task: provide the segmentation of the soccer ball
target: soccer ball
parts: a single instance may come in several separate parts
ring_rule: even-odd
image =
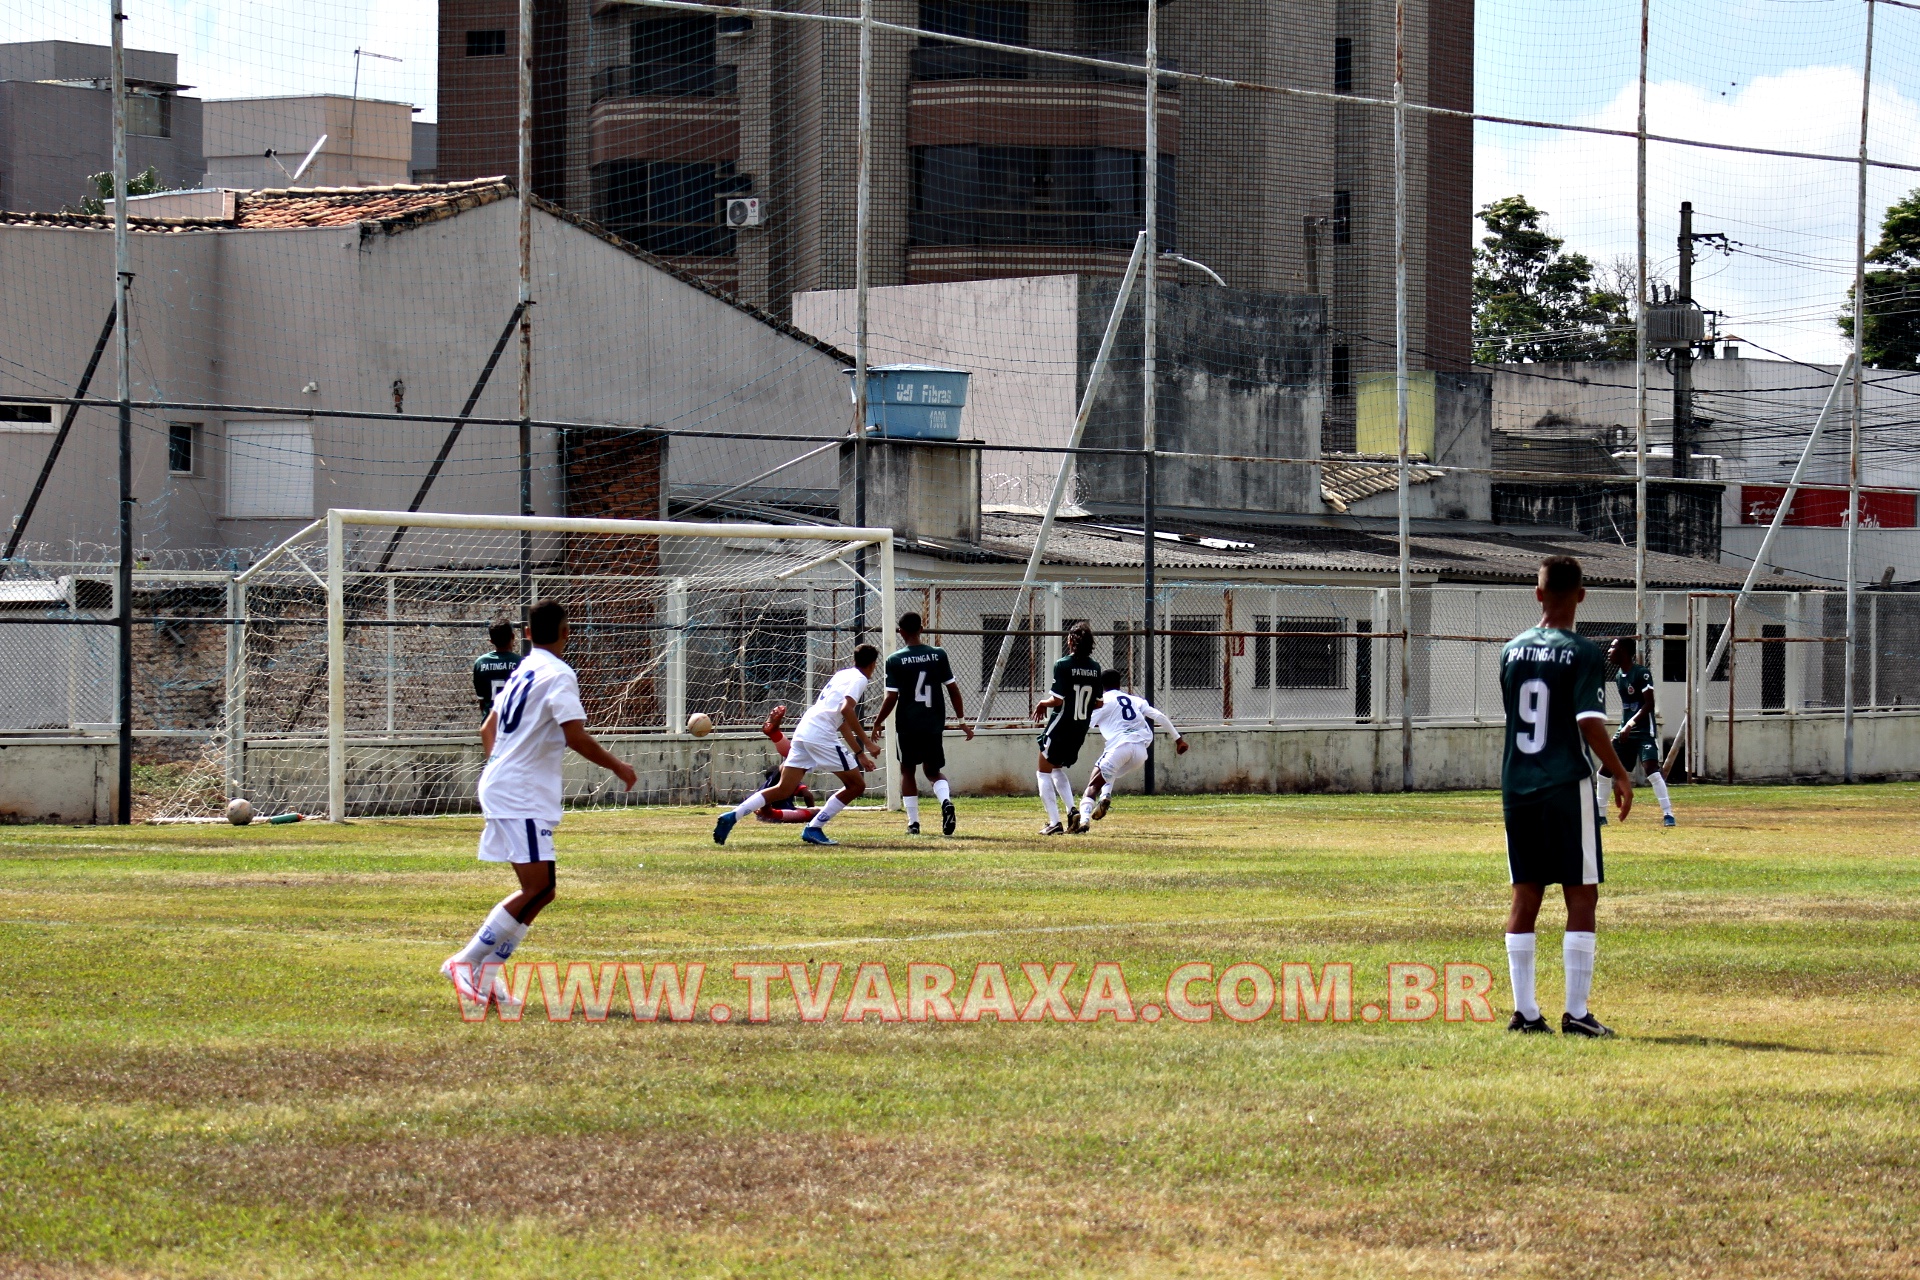
[[[705,712],[696,712],[689,716],[687,724],[687,731],[694,737],[704,737],[712,731],[713,725],[712,718]]]
[[[249,825],[255,816],[254,810],[249,801],[244,798],[236,798],[230,801],[226,809],[226,816],[233,825],[242,826]]]

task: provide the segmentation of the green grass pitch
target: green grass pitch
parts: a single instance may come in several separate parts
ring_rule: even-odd
[[[802,849],[795,828],[743,823],[725,851],[710,844],[711,810],[574,814],[560,830],[560,890],[518,960],[707,964],[695,1019],[634,1021],[623,984],[606,1021],[549,1022],[535,997],[520,1024],[466,1024],[436,967],[510,885],[507,869],[473,861],[476,818],[260,828],[0,829],[0,1276],[1126,1276],[1897,1277],[1920,1272],[1920,785],[1677,790],[1682,827],[1662,831],[1651,804],[1609,828],[1594,1009],[1622,1033],[1611,1043],[1508,1035],[1497,795],[1123,798],[1094,837],[1040,841],[1037,801],[962,801],[959,837],[905,839],[898,815],[853,814],[835,824],[842,849]],[[1016,1002],[1031,994],[1020,963],[1074,964],[1070,1009],[1095,963],[1119,964],[1137,1010],[1159,1001],[1176,964],[1353,965],[1354,1019],[1080,1022],[842,1022],[838,1005],[860,962],[882,962],[903,1006],[910,962],[951,967],[957,1005],[981,963],[1003,964]],[[1365,1004],[1387,1005],[1390,963],[1486,965],[1498,1022],[1363,1020]],[[785,981],[772,981],[770,1019],[755,1023],[734,963],[843,964],[832,1018],[804,1024]],[[1541,1003],[1558,1025],[1562,909],[1551,900],[1540,936]]]

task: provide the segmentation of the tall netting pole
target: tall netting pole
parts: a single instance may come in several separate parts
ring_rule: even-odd
[[[1647,362],[1648,357],[1647,162],[1647,80],[1649,45],[1650,0],[1641,1],[1637,94],[1638,102],[1636,149],[1636,286],[1637,296],[1635,342],[1635,632],[1638,650],[1645,655],[1649,641],[1646,598],[1648,409]]]
[[[1146,252],[1144,257],[1142,406],[1143,524],[1143,600],[1142,629],[1144,636],[1143,697],[1151,704],[1156,694],[1156,548],[1157,350],[1158,304],[1157,284],[1159,167],[1158,140],[1158,0],[1147,0],[1145,115],[1143,185]],[[1154,754],[1150,745],[1142,783],[1147,794],[1154,794],[1156,783]]]
[[[1849,449],[1849,488],[1845,554],[1846,592],[1846,636],[1844,661],[1843,768],[1845,782],[1855,783],[1855,686],[1858,646],[1858,583],[1857,554],[1860,508],[1865,312],[1864,270],[1866,247],[1869,109],[1876,5],[1868,0],[1863,67],[1857,179],[1856,244],[1854,284],[1852,413]]]
[[[518,218],[517,247],[519,321],[518,434],[518,494],[520,515],[532,516],[531,355],[531,237],[533,78],[534,46],[533,0],[518,0],[517,127],[516,145]],[[521,531],[519,551],[520,595],[523,623],[531,609],[531,532]]]
[[[127,307],[131,278],[128,219],[127,96],[123,31],[125,19],[121,0],[112,0],[111,36],[112,112],[112,158],[114,193],[114,242],[116,331],[118,466],[117,672],[117,822],[129,825],[132,815],[133,700],[132,695],[133,519],[130,330]]]
[[[855,525],[867,526],[869,316],[871,215],[873,61],[873,0],[861,0],[859,38],[857,102],[857,151],[855,251],[855,331],[854,415]],[[856,595],[854,626],[856,643],[864,638],[866,623],[865,593]],[[868,569],[864,546],[856,555],[857,570],[864,579]],[[890,808],[897,787],[889,770]]]
[[[1395,47],[1393,123],[1395,218],[1395,366],[1396,373],[1398,588],[1401,627],[1400,664],[1402,791],[1413,790],[1411,671],[1412,630],[1410,564],[1408,308],[1406,232],[1406,203],[1405,0],[1397,0],[1395,11]]]

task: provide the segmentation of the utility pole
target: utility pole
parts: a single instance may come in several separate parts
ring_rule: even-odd
[[[1691,474],[1693,374],[1694,351],[1691,346],[1675,348],[1673,355],[1673,418],[1671,436],[1671,475],[1676,478],[1688,478]],[[1678,301],[1684,305],[1693,304],[1692,287],[1694,258],[1693,207],[1691,202],[1683,202],[1680,207],[1680,226],[1678,238]]]
[[[1688,479],[1692,473],[1691,459],[1694,451],[1693,382],[1694,346],[1688,345],[1673,348],[1672,476]],[[1712,242],[1726,249],[1727,239],[1723,233],[1695,233],[1693,229],[1693,207],[1690,201],[1680,205],[1680,226],[1678,238],[1678,284],[1676,301],[1687,308],[1696,305],[1692,293],[1695,246],[1701,242]]]

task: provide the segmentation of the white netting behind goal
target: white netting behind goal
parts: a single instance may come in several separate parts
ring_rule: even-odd
[[[478,734],[492,686],[474,671],[495,621],[512,621],[517,634],[532,603],[557,599],[568,608],[570,637],[564,656],[577,672],[590,730],[640,773],[630,796],[610,774],[569,754],[565,781],[569,805],[703,802],[751,789],[778,755],[756,728],[775,704],[801,710],[861,641],[882,633],[881,550],[852,530],[761,526],[543,520],[537,530],[341,522],[339,526],[342,703],[339,715],[345,816],[471,812],[482,759]],[[214,816],[226,796],[245,796],[258,814],[331,812],[327,530],[316,526],[236,581],[231,604],[237,618],[223,729],[191,778],[155,816],[177,819]],[[697,739],[686,730],[692,713],[709,715],[716,732]]]

